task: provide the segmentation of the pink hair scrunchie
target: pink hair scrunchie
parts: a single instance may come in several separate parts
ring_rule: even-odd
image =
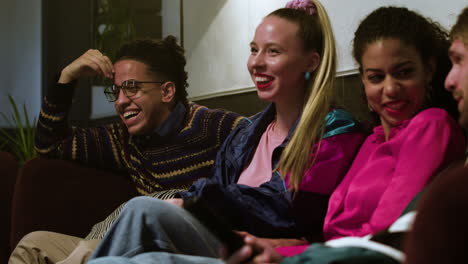
[[[312,1],[308,0],[293,0],[289,2],[288,2],[285,7],[299,10],[302,10],[311,15],[313,15],[317,13],[316,7],[314,3]]]

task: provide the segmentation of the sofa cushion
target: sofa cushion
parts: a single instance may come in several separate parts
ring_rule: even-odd
[[[14,156],[7,152],[0,152],[0,185],[1,189],[0,194],[0,208],[2,208],[2,213],[0,219],[0,263],[7,263],[10,253],[11,249],[9,246],[10,224],[11,212],[11,204],[13,192],[14,185],[16,178],[18,167],[17,162]]]
[[[27,162],[20,171],[15,187],[13,197],[12,226],[10,243],[13,248],[25,234],[34,231],[43,230],[56,232],[74,236],[83,237],[88,233],[92,225],[103,219],[118,206],[123,202],[137,195],[136,189],[130,179],[124,175],[82,166],[70,161],[36,158]]]

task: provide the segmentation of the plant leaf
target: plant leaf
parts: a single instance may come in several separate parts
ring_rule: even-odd
[[[3,139],[4,141],[0,146],[9,145],[9,148],[16,157],[21,164],[30,159],[36,156],[36,152],[34,148],[34,144],[36,117],[31,125],[30,121],[26,106],[26,104],[23,104],[22,111],[23,117],[21,114],[16,103],[11,95],[8,95],[8,98],[13,111],[10,119],[4,113],[0,113],[2,118],[12,127],[14,128],[16,133],[13,135],[6,130],[0,128],[0,139]]]

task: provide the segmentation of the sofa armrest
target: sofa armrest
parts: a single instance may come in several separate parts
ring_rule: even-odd
[[[52,231],[74,236],[83,237],[89,232],[94,224],[102,220],[123,202],[137,195],[136,189],[128,176],[116,174],[111,172],[81,166],[74,162],[41,158],[36,158],[27,162],[21,169],[16,182],[13,196],[12,225],[10,243],[13,249],[21,238],[29,232],[40,230]]]
[[[1,187],[0,196],[0,208],[2,208],[2,213],[0,219],[0,263],[7,263],[10,252],[9,242],[11,211],[11,206],[13,190],[16,178],[18,167],[17,161],[15,157],[11,154],[7,152],[0,152],[0,189]]]

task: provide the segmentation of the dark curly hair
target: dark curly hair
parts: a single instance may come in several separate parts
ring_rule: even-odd
[[[368,45],[382,39],[391,38],[398,39],[407,45],[414,47],[419,54],[423,63],[427,65],[434,59],[436,66],[432,82],[433,89],[427,91],[429,100],[425,103],[427,107],[435,107],[444,108],[453,117],[457,119],[459,114],[457,110],[456,103],[449,92],[444,89],[444,81],[451,67],[451,63],[448,56],[448,49],[450,45],[448,34],[438,23],[415,12],[403,7],[388,6],[379,8],[370,13],[359,25],[355,33],[353,43],[353,57],[362,67],[362,57]]]
[[[186,60],[184,54],[184,50],[181,46],[177,44],[177,39],[173,36],[170,35],[162,40],[143,39],[132,41],[123,45],[117,52],[116,57],[116,62],[125,59],[132,59],[146,64],[151,72],[161,75],[165,80],[174,82],[176,86],[175,101],[178,102],[187,103],[187,93],[186,89],[188,85],[187,81],[188,75],[185,70]]]

